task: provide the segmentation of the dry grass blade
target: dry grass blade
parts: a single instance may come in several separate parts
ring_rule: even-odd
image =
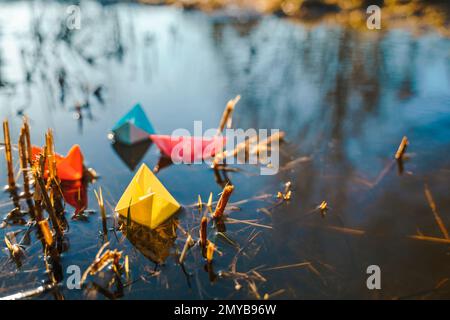
[[[95,195],[99,206],[102,219],[102,224],[103,234],[106,235],[107,235],[107,228],[106,213],[106,209],[105,209],[103,197],[101,188],[99,188],[99,190],[98,194],[96,190],[94,190],[94,193]]]
[[[301,262],[303,263],[299,263],[293,264],[285,265],[274,267],[272,267],[259,270],[261,271],[268,271],[281,270],[295,268],[306,267],[308,267],[312,264],[309,262]]]
[[[213,194],[211,191],[210,193],[207,204],[208,209],[211,209],[212,208],[212,204]]]
[[[80,284],[84,283],[88,275],[94,275],[102,270],[111,264],[116,268],[119,264],[119,261],[122,255],[122,252],[116,249],[112,250],[106,250],[100,257],[100,255],[103,250],[109,243],[109,241],[102,246],[97,254],[95,259],[91,265],[87,268],[83,275],[81,279]]]
[[[274,227],[257,223],[247,220],[240,220],[227,217],[227,222],[234,223],[241,223],[250,225],[254,226],[259,227],[270,229],[274,229],[272,228]]]
[[[17,300],[34,297],[45,292],[53,289],[57,285],[52,283],[53,284],[48,284],[41,286],[38,287],[34,289],[23,292],[21,292],[7,296],[0,298],[0,300]]]
[[[427,184],[425,184],[424,191],[429,205],[431,209],[437,224],[445,239],[449,239],[449,235],[448,231],[439,214],[437,210],[437,207],[430,190]]]
[[[188,251],[194,244],[194,242],[191,236],[192,235],[188,235],[187,239],[184,246],[181,255],[180,253],[179,262],[180,264],[184,264],[183,263],[186,257]]]
[[[260,142],[250,150],[250,154],[257,154],[261,151],[268,147],[271,144],[276,141],[278,142],[279,141],[283,139],[284,139],[285,133],[281,131],[279,132],[277,132]]]
[[[278,290],[270,294],[266,293],[264,296],[264,300],[268,300],[272,298],[276,297],[282,294],[286,291],[285,289],[282,289]]]
[[[201,212],[203,205],[203,203],[200,195],[198,195],[198,208]]]
[[[7,233],[9,234],[5,235],[4,240],[7,247],[10,252],[11,256],[15,259],[19,258],[22,254],[22,250],[19,245],[15,242],[15,238],[13,233]],[[11,236],[11,241],[10,239]]]
[[[223,163],[224,159],[228,158],[229,157],[235,157],[245,151],[248,150],[249,146],[257,142],[258,141],[258,137],[257,135],[253,135],[245,141],[240,143],[232,150],[231,151],[225,150],[222,152],[216,154],[213,161],[213,167],[216,168],[221,164]]]
[[[363,230],[356,229],[343,227],[333,226],[327,226],[326,228],[330,230],[339,232],[352,235],[356,235],[361,236],[365,234],[366,232]]]
[[[298,158],[290,161],[280,168],[280,171],[289,170],[294,168],[299,164],[309,162],[313,159],[312,158],[308,156],[302,156]]]
[[[412,235],[408,237],[411,239],[424,241],[437,243],[444,244],[450,244],[450,239],[440,238],[427,236],[419,235]]]

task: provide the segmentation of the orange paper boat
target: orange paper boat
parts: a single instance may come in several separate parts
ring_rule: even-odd
[[[78,180],[82,179],[83,175],[83,163],[84,159],[79,145],[74,145],[69,151],[66,156],[62,156],[58,154],[55,154],[56,160],[56,168],[58,177],[62,181],[71,181]],[[36,146],[32,146],[32,159],[35,160],[39,159],[39,157],[43,152],[42,148]],[[44,175],[45,177],[47,174],[47,169]]]
[[[217,136],[209,138],[201,137],[182,136],[158,135],[150,135],[151,138],[165,156],[169,157],[174,162],[179,162],[192,163],[192,162],[213,157],[216,153],[221,151],[225,145],[226,141],[225,137],[217,137]]]

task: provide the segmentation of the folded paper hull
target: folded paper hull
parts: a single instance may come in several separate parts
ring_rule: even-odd
[[[149,139],[149,133],[142,130],[131,123],[128,122],[113,130],[114,140],[127,145],[132,145]]]
[[[147,117],[145,113],[140,104],[136,104],[133,108],[118,121],[112,129],[112,131],[114,134],[115,140],[129,145],[149,139],[149,135],[155,133],[153,127]]]
[[[131,220],[148,227],[154,229],[178,211],[180,207],[178,203],[146,165],[144,163],[138,171],[130,183],[120,199],[114,210],[127,219],[129,214]]]
[[[61,181],[68,181],[81,180],[83,177],[83,165],[84,159],[79,145],[74,145],[69,151],[66,156],[62,156],[58,154],[55,154],[56,162],[56,167],[57,175]],[[32,159],[37,160],[42,153],[42,148],[32,146]],[[47,165],[43,176],[46,177],[48,173],[47,170]]]
[[[226,143],[226,137],[216,137],[208,138],[184,136],[154,135],[150,135],[151,139],[158,147],[164,155],[170,158],[174,162],[192,163],[196,161],[207,159],[212,157],[223,149]]]

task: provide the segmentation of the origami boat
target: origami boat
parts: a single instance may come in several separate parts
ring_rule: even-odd
[[[180,207],[180,205],[167,190],[158,179],[145,164],[142,164],[138,171],[126,189],[114,210],[127,219],[129,214],[131,220],[152,229],[156,228],[174,214]]]
[[[217,136],[209,138],[201,137],[181,136],[159,135],[154,134],[150,136],[152,140],[158,147],[165,156],[170,158],[174,162],[192,163],[196,161],[213,157],[217,152],[221,152],[226,143],[225,137],[219,137]]]
[[[74,145],[69,151],[66,156],[55,154],[56,162],[56,167],[57,175],[61,181],[70,181],[79,180],[83,178],[83,165],[84,159],[79,145]],[[32,146],[32,158],[34,161],[38,160],[40,156],[43,152],[42,148],[36,146]],[[47,168],[44,173],[44,177],[47,177]]]
[[[147,117],[145,113],[140,104],[136,104],[131,110],[118,121],[112,129],[114,136],[115,140],[129,145],[145,140],[149,139],[149,135],[155,133],[154,129]]]

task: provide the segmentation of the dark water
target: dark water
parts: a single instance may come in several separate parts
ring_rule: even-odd
[[[193,130],[193,121],[202,119],[204,128],[216,128],[227,99],[242,94],[233,119],[233,126],[243,128],[278,128],[286,132],[287,143],[281,147],[281,171],[275,176],[260,176],[254,167],[242,166],[243,171],[227,174],[236,187],[232,202],[282,190],[284,182],[293,181],[293,198],[271,210],[271,216],[257,209],[271,206],[275,198],[244,203],[230,217],[243,220],[248,219],[272,228],[228,223],[228,234],[245,249],[238,256],[237,271],[244,272],[256,268],[266,281],[254,280],[260,295],[277,293],[274,298],[450,298],[448,244],[410,239],[411,235],[422,234],[443,239],[424,194],[425,183],[429,186],[443,221],[450,228],[450,151],[450,40],[434,32],[416,35],[406,30],[357,31],[343,26],[322,24],[310,28],[274,17],[250,18],[245,22],[220,16],[133,4],[117,4],[103,7],[93,2],[82,2],[82,27],[68,36],[61,32],[66,6],[58,3],[0,2],[0,116],[9,118],[13,140],[17,140],[23,112],[31,119],[33,144],[42,144],[46,128],[54,129],[56,150],[64,154],[75,142],[81,145],[87,166],[95,168],[102,178],[88,189],[89,208],[98,209],[92,189],[102,187],[106,199],[113,207],[134,174],[121,159],[107,138],[109,130],[123,113],[137,102],[142,103],[157,132],[169,134],[178,127]],[[186,263],[187,278],[176,261],[186,239],[178,230],[176,240],[144,232],[130,241],[117,232],[118,240],[110,233],[111,247],[121,249],[130,259],[132,284],[125,285],[123,297],[131,299],[200,298],[254,298],[245,280],[238,280],[243,289],[236,291],[234,280],[222,278],[212,282],[196,247],[189,253]],[[207,165],[173,166],[161,170],[158,177],[182,205],[188,206],[196,202],[199,193],[205,201],[211,191],[216,197],[222,190]],[[44,271],[42,247],[33,235],[20,269],[10,258],[6,249],[1,252],[1,296],[36,287],[48,278]],[[100,215],[94,212],[86,221],[71,221],[67,238],[70,248],[62,254],[62,269],[74,264],[85,270],[102,244]],[[238,250],[214,236],[210,227],[211,239],[223,254],[214,259],[214,272],[227,271]],[[404,134],[410,139],[409,158],[401,175],[392,158]],[[369,291],[366,286],[366,267],[379,264],[382,272],[382,290]],[[196,235],[200,212],[187,208],[177,217],[181,226]],[[106,297],[96,290],[70,290],[65,287],[66,274],[59,292],[69,299]],[[141,160],[152,167],[158,162],[159,151],[152,145]],[[76,120],[74,105],[85,102],[89,95],[90,108],[82,109],[82,119]],[[63,68],[67,85],[63,103],[57,79]],[[314,208],[325,199],[331,208],[324,218]],[[0,210],[3,217],[9,211],[8,194],[3,194]],[[91,94],[98,86],[102,86],[103,104]],[[309,261],[312,267],[270,268],[296,264]],[[5,164],[2,157],[0,183],[6,184]],[[26,227],[9,224],[0,234]],[[52,300],[53,292],[38,297]],[[307,156],[309,161],[289,162]],[[75,209],[68,207],[68,219]],[[26,81],[27,70],[31,75],[30,83]],[[249,245],[247,240],[259,232]],[[103,281],[92,276],[89,281]]]

